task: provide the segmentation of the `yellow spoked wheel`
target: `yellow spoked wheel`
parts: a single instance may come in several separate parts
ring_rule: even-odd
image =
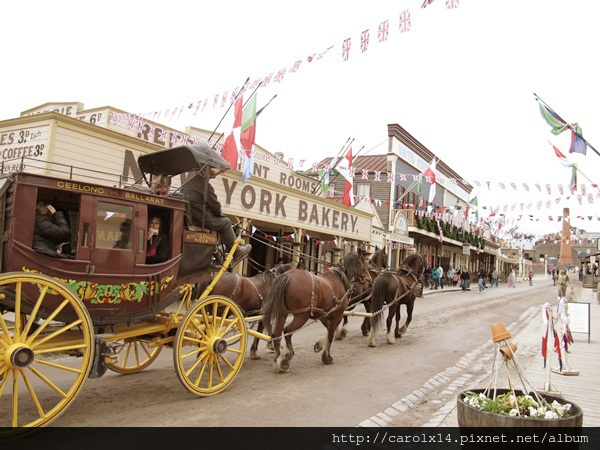
[[[184,317],[178,328],[173,346],[174,365],[178,376],[183,385],[192,393],[202,396],[209,396],[222,391],[230,384],[240,370],[246,350],[247,337],[245,320],[242,312],[236,304],[226,297],[220,296],[209,296],[194,304]]]
[[[162,349],[161,345],[150,347],[150,342],[134,338],[128,338],[123,341],[117,341],[117,343],[122,344],[117,351],[118,361],[107,365],[112,371],[123,374],[130,374],[139,372],[149,366],[159,355]]]
[[[78,298],[62,283],[44,275],[24,273],[9,273],[0,276],[0,302],[4,305],[0,321],[0,427],[35,427],[47,424],[65,410],[79,392],[91,369],[94,346],[94,338],[91,318],[82,301]],[[67,322],[59,322],[65,318]]]

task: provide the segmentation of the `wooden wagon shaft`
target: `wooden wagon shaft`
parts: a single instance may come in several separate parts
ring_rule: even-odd
[[[362,312],[351,310],[353,311],[344,311],[344,316],[354,316],[370,318],[374,316],[374,314],[372,313],[366,312]]]
[[[259,332],[254,330],[247,326],[246,330],[247,334],[253,337],[270,342],[271,340],[271,336]],[[259,316],[253,316],[245,317],[244,319],[246,323],[250,323],[260,321],[262,321],[263,317],[262,315],[257,315]]]

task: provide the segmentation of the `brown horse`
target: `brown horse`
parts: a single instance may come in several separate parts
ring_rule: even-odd
[[[348,311],[355,309],[358,305],[362,304],[367,312],[370,310],[370,306],[372,290],[372,284],[366,284],[357,282],[353,284],[354,292],[349,302]],[[376,249],[371,258],[368,265],[371,278],[373,280],[380,274],[383,269],[387,268],[387,255],[384,249]],[[336,330],[335,338],[338,340],[344,339],[347,335],[348,331],[348,316],[344,315],[341,329]],[[371,328],[370,319],[365,317],[361,326],[362,336],[367,336]]]
[[[365,257],[351,252],[338,264],[334,265],[322,275],[315,275],[308,271],[299,269],[291,269],[276,278],[263,306],[262,311],[266,333],[271,335],[275,353],[275,368],[277,372],[288,372],[291,360],[294,354],[292,343],[292,335],[310,319],[319,320],[327,329],[327,335],[315,344],[314,351],[319,352],[323,349],[322,360],[326,365],[334,362],[329,352],[335,331],[343,316],[352,290],[351,283],[360,277],[367,282],[371,282]],[[282,333],[285,338],[287,352],[281,353],[281,341]],[[288,314],[292,314],[293,318],[289,324],[285,324]]]
[[[246,277],[230,272],[224,272],[213,288],[209,295],[221,295],[227,297],[239,305],[244,312],[246,316],[258,315],[264,300],[270,290],[276,275],[274,271],[266,271],[258,274],[252,277]],[[257,352],[259,339],[255,337],[250,350],[250,355],[251,359],[261,359]],[[262,321],[259,319],[257,331],[261,333],[264,327]],[[206,282],[199,288],[199,292],[203,292],[206,287],[210,282]]]
[[[383,318],[383,310],[384,304],[388,304],[389,310],[386,322],[387,328],[387,343],[391,345],[395,342],[394,338],[400,338],[406,331],[412,319],[412,313],[416,297],[422,296],[422,278],[425,266],[424,259],[420,255],[416,254],[408,257],[402,262],[400,269],[396,272],[382,273],[376,277],[373,283],[373,290],[371,300],[371,313],[375,315],[371,319],[371,327],[368,344],[371,348],[375,346],[375,337]],[[399,323],[401,317],[399,308],[402,304],[406,305],[407,315],[405,323],[400,330]],[[395,315],[396,323],[393,337],[390,332],[392,319]]]
[[[387,254],[384,249],[376,249],[369,261],[369,266],[376,270],[380,271],[380,270],[388,268],[387,259],[388,259]]]

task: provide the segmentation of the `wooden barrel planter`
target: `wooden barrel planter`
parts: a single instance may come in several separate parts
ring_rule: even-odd
[[[464,402],[463,399],[466,392],[484,393],[486,389],[472,389],[472,390],[461,392],[457,399],[457,417],[459,428],[477,427],[477,428],[500,427],[525,427],[530,428],[547,427],[570,428],[581,428],[583,423],[583,412],[580,407],[560,397],[547,394],[538,394],[542,397],[550,404],[555,400],[562,404],[570,403],[573,414],[567,417],[553,419],[535,418],[512,416],[482,411]],[[496,392],[499,395],[509,392],[509,389],[497,389]],[[514,391],[517,396],[522,395],[522,391]]]

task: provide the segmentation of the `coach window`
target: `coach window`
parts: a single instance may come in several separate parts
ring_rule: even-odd
[[[130,232],[132,223],[133,213],[133,207],[122,205],[104,202],[98,202],[98,207],[96,219],[96,239],[95,248],[106,248],[131,249],[131,236]]]

